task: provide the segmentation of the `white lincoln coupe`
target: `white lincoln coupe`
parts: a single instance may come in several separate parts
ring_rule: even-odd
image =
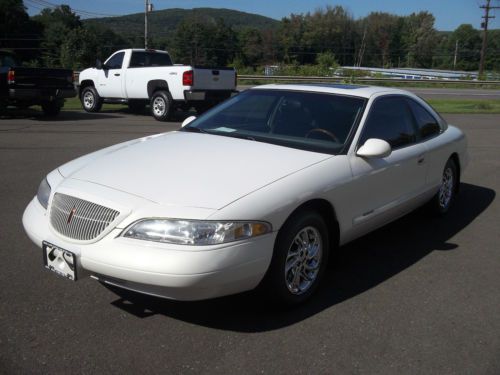
[[[45,267],[72,281],[88,275],[104,283],[152,295],[181,300],[201,300],[259,288],[277,301],[290,304],[303,302],[316,290],[325,272],[329,256],[336,248],[406,214],[424,203],[437,214],[446,214],[459,188],[460,177],[468,161],[465,135],[458,129],[448,124],[423,100],[409,92],[388,88],[343,85],[309,84],[305,85],[266,85],[247,90],[202,115],[186,119],[180,130],[129,141],[80,157],[50,172],[41,183],[37,193],[24,212],[23,223],[28,236],[42,249]]]

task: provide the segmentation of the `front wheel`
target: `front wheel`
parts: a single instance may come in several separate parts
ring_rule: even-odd
[[[173,101],[171,96],[169,92],[165,91],[156,91],[153,95],[150,102],[151,112],[154,118],[159,121],[167,121],[172,113],[173,111]]]
[[[308,299],[316,290],[323,276],[329,257],[330,241],[326,224],[323,218],[316,211],[303,211],[295,214],[288,220],[280,230],[275,243],[273,257],[269,268],[259,288],[270,300],[281,304],[292,305],[301,303]]]
[[[88,86],[83,89],[81,96],[81,102],[83,107],[86,112],[97,112],[101,109],[102,105],[102,100],[96,90],[94,86]]]

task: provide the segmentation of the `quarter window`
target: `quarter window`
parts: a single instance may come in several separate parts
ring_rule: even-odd
[[[426,139],[434,136],[440,133],[441,128],[437,120],[424,108],[419,104],[413,100],[407,99],[413,113],[418,127],[419,135],[421,139]]]
[[[386,141],[394,148],[402,147],[416,142],[416,133],[412,116],[405,99],[401,97],[387,97],[378,99],[372,106],[361,136],[360,145],[364,144],[367,139],[374,138],[381,139]]]
[[[112,56],[105,64],[108,69],[121,69],[123,61],[124,56],[124,52],[119,52]]]

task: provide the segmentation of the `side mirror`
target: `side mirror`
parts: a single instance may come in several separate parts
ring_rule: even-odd
[[[196,116],[191,116],[187,118],[182,122],[181,127],[184,127],[196,119]]]
[[[381,139],[371,138],[366,141],[363,146],[359,148],[356,154],[361,157],[370,159],[373,158],[382,158],[386,157],[390,155],[392,151],[390,144],[386,141]]]
[[[103,69],[103,65],[101,61],[98,59],[96,59],[95,66],[95,68],[99,70]]]

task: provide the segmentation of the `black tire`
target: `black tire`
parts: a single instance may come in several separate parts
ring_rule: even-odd
[[[459,182],[458,166],[454,160],[450,158],[447,162],[444,168],[440,188],[439,190],[429,203],[429,207],[433,215],[443,216],[448,212],[455,200]]]
[[[42,110],[45,116],[57,116],[60,112],[60,111],[63,106],[63,102],[56,100],[54,101],[50,101],[41,103]]]
[[[96,89],[92,86],[87,86],[82,90],[80,98],[82,105],[83,109],[87,112],[97,112],[101,109],[103,102],[102,98],[98,94]]]
[[[174,110],[173,99],[168,91],[157,91],[154,92],[150,102],[151,113],[156,120],[161,121],[167,121],[170,117]]]
[[[306,301],[316,290],[324,274],[328,261],[330,250],[330,241],[328,229],[322,216],[314,211],[307,210],[298,212],[291,216],[279,231],[275,244],[272,260],[268,270],[258,289],[270,302],[282,305],[295,305]],[[308,240],[319,239],[318,258],[314,257],[308,260],[308,255],[314,254],[313,246],[304,249],[295,241],[302,232]],[[306,266],[311,266],[317,264],[317,273],[311,270],[307,271]],[[303,284],[299,283],[303,274],[309,276],[313,280],[302,279]],[[298,271],[299,276],[296,284],[294,277]],[[297,265],[287,270],[293,263]],[[299,270],[306,270],[305,273]]]
[[[145,110],[146,103],[144,101],[138,100],[129,100],[128,103],[129,110],[133,113],[140,114],[144,114]]]

